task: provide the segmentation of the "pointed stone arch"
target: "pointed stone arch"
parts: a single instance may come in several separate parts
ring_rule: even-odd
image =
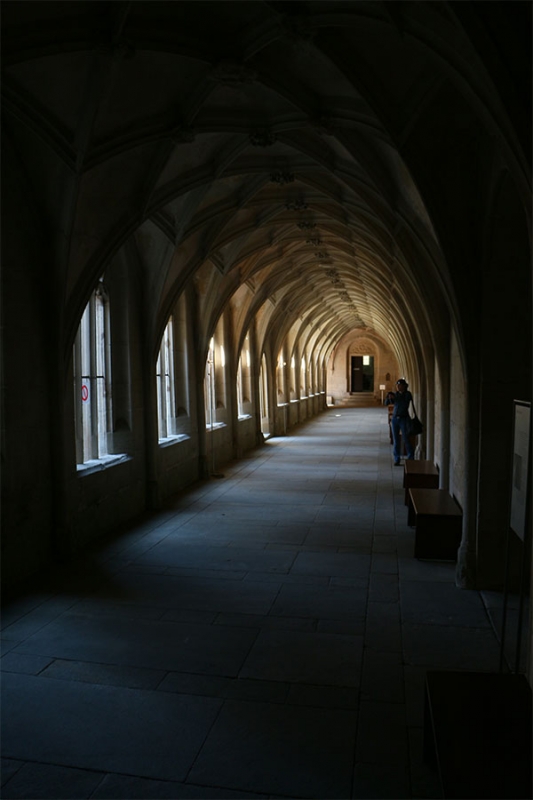
[[[351,376],[351,357],[355,355],[370,355],[374,357],[374,381],[373,396],[366,399],[371,403],[380,401],[381,395],[379,385],[385,385],[388,391],[398,375],[398,363],[390,345],[374,334],[367,331],[362,332],[352,331],[340,339],[329,359],[327,368],[328,386],[328,394],[333,404],[349,404],[352,397],[350,382]]]

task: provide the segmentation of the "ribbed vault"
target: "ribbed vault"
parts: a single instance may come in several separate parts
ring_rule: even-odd
[[[448,3],[330,2],[4,2],[4,112],[13,148],[33,180],[36,202],[56,231],[48,253],[65,291],[64,353],[67,359],[83,308],[95,282],[122,247],[136,248],[146,302],[155,310],[151,346],[155,354],[171,306],[186,286],[194,285],[204,326],[204,350],[223,309],[234,304],[237,343],[242,341],[253,319],[260,320],[261,342],[278,346],[296,325],[302,345],[328,355],[347,331],[364,331],[389,343],[401,365],[422,364],[449,328],[450,317],[460,332],[455,276],[444,258],[431,195],[417,190],[417,165],[438,164],[440,150],[448,152],[457,137],[475,138],[481,121],[504,141],[504,150],[519,179],[523,167],[520,145],[454,9]],[[440,107],[453,94],[457,114],[451,119]]]

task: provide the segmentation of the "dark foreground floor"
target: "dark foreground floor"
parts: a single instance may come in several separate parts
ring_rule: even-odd
[[[413,559],[413,530],[407,527],[401,469],[393,468],[386,419],[383,409],[329,410],[284,439],[270,439],[264,448],[224,470],[224,477],[203,483],[129,530],[80,566],[57,572],[36,591],[4,607],[2,641],[2,798],[431,798],[440,796],[436,778],[422,760],[423,690],[426,669],[497,671],[499,649],[480,593],[456,589],[454,565]]]

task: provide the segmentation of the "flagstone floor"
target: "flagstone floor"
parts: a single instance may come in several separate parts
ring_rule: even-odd
[[[330,410],[223,469],[223,477],[202,482],[73,564],[53,571],[4,608],[2,638],[2,798],[12,798],[354,798],[439,798],[437,777],[422,761],[424,682],[427,669],[498,671],[499,648],[481,593],[456,589],[454,564],[415,560],[402,487],[403,470],[393,467],[386,412],[380,408]]]

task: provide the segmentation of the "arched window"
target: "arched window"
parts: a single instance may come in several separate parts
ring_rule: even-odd
[[[165,447],[190,438],[191,433],[190,402],[189,345],[191,336],[190,329],[189,308],[184,294],[174,304],[162,336],[156,366],[158,433],[159,446]]]
[[[226,379],[226,362],[225,349],[222,343],[224,339],[224,323],[222,319],[217,326],[215,333],[210,342],[206,365],[204,384],[204,394],[206,421],[207,427],[222,426],[227,424]]]
[[[296,363],[295,356],[294,353],[291,357],[290,366],[290,387],[289,391],[290,395],[290,400],[294,401],[298,399],[297,386],[296,367]]]
[[[238,417],[248,417],[251,412],[251,362],[249,336],[247,335],[245,339],[239,360],[237,372],[237,387]]]
[[[309,388],[305,357],[302,357],[300,367],[300,397],[303,398],[307,397],[310,393]]]
[[[156,369],[158,411],[158,422],[159,440],[166,439],[176,434],[176,418],[175,381],[174,370],[174,336],[173,319],[171,315],[164,331],[158,356]]]
[[[103,460],[109,455],[108,435],[111,431],[112,410],[111,405],[111,351],[109,305],[108,298],[102,277],[93,293],[83,313],[75,341],[73,354],[76,440],[76,459],[78,464],[82,465],[95,460]]]
[[[204,396],[205,408],[206,426],[212,426],[216,421],[215,365],[215,341],[213,336],[210,341],[209,349],[206,364],[204,383]]]
[[[270,435],[270,415],[269,408],[268,385],[268,374],[266,358],[264,354],[263,354],[261,362],[260,377],[260,404],[261,426],[261,430],[264,436],[266,437]]]
[[[281,405],[287,402],[286,379],[286,363],[283,348],[279,354],[277,364],[276,376],[277,388],[277,404]]]

